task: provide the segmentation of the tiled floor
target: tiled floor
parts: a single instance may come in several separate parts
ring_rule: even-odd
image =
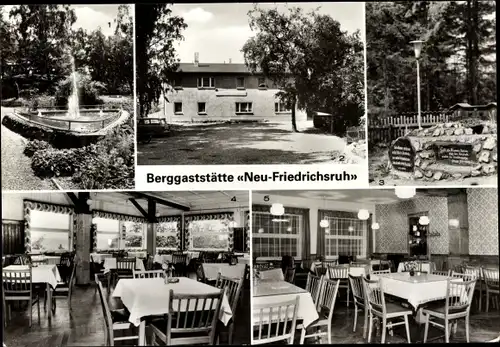
[[[82,288],[76,287],[72,301],[72,311],[70,312],[65,298],[59,299],[57,303],[57,309],[50,322],[47,316],[47,311],[43,309],[43,300],[42,298],[40,320],[38,319],[36,305],[33,308],[33,323],[31,329],[28,325],[29,318],[27,309],[13,310],[12,319],[4,329],[4,342],[7,347],[48,347],[83,346],[104,346],[104,321],[99,296],[95,291],[94,284],[90,287]],[[250,322],[244,317],[249,317],[249,299],[250,295],[248,290],[243,290],[240,301],[241,305],[237,314],[238,319],[234,333],[234,344],[249,344]],[[111,309],[115,308],[120,305],[120,301],[110,298]],[[221,345],[225,341],[227,335],[221,335]]]

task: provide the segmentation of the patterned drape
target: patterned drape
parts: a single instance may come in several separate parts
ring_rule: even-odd
[[[245,252],[249,252],[250,250],[250,246],[251,240],[250,236],[251,232],[250,227],[251,216],[250,215],[250,211],[245,211],[245,219],[246,237],[246,245]]]
[[[198,214],[188,215],[184,216],[184,228],[183,232],[184,244],[184,250],[189,250],[190,246],[190,241],[189,224],[194,221],[217,220],[223,220],[234,221],[234,212],[221,212],[219,213]],[[232,244],[233,236],[231,230],[230,235],[230,241],[229,243],[232,250]]]
[[[25,231],[25,249],[26,253],[31,253],[31,226],[31,213],[30,215],[31,210],[34,210],[46,212],[51,212],[55,213],[68,214],[72,217],[74,217],[75,213],[74,208],[70,206],[60,205],[41,202],[34,201],[30,200],[23,200],[24,217]],[[75,250],[76,244],[76,235],[74,235],[73,247]],[[76,232],[73,226],[73,232]],[[75,222],[76,218],[72,218]]]
[[[177,229],[176,236],[176,246],[178,250],[182,250],[181,239],[182,235],[181,234],[182,229],[181,231],[182,216],[178,215],[176,216],[168,216],[158,217],[157,219],[158,223],[166,222],[167,223],[173,222],[176,223],[176,231]]]
[[[92,217],[95,218],[103,218],[117,220],[127,222],[140,222],[145,223],[148,221],[143,217],[136,216],[130,215],[117,213],[113,212],[109,212],[98,210],[93,210],[92,213]]]

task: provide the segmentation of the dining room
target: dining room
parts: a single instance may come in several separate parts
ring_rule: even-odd
[[[94,192],[2,193],[2,255],[4,344],[8,346],[131,346],[186,344],[248,344],[250,340],[250,237],[249,233],[250,211],[248,191],[213,191],[131,192]]]
[[[465,188],[417,189],[409,187],[379,189],[307,191],[252,191],[252,344],[283,343],[292,344],[423,343],[484,342],[497,341],[500,333],[498,226],[498,193],[496,188]]]

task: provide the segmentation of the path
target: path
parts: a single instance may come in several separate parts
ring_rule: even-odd
[[[58,188],[49,180],[43,180],[35,176],[31,167],[31,159],[23,154],[26,140],[21,136],[1,125],[1,146],[2,190],[53,190]],[[1,107],[2,120],[4,115],[13,112],[14,108]]]

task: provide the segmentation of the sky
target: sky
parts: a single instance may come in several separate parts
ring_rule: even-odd
[[[225,3],[223,4],[174,4],[172,8],[173,14],[182,16],[188,25],[187,29],[183,32],[184,40],[178,44],[177,52],[181,62],[193,62],[195,52],[199,52],[199,62],[204,63],[228,63],[230,58],[232,63],[244,63],[243,55],[240,51],[247,39],[255,34],[249,29],[247,13],[254,7],[252,3]],[[277,4],[269,3],[258,4],[262,8],[272,8],[276,7],[280,10],[286,10],[286,7],[300,6],[307,12],[320,7],[318,12],[329,15],[341,24],[341,29],[350,33],[360,30],[362,40],[364,40],[365,25],[364,2],[323,2],[321,3],[281,3]]]
[[[74,29],[82,28],[88,31],[92,31],[96,29],[100,26],[102,29],[104,35],[109,36],[114,33],[114,24],[113,22],[118,12],[119,5],[72,5],[73,10],[74,8],[77,19],[73,26]],[[2,14],[8,21],[8,14],[12,8],[17,5],[5,5]],[[111,22],[111,27],[107,24]]]

